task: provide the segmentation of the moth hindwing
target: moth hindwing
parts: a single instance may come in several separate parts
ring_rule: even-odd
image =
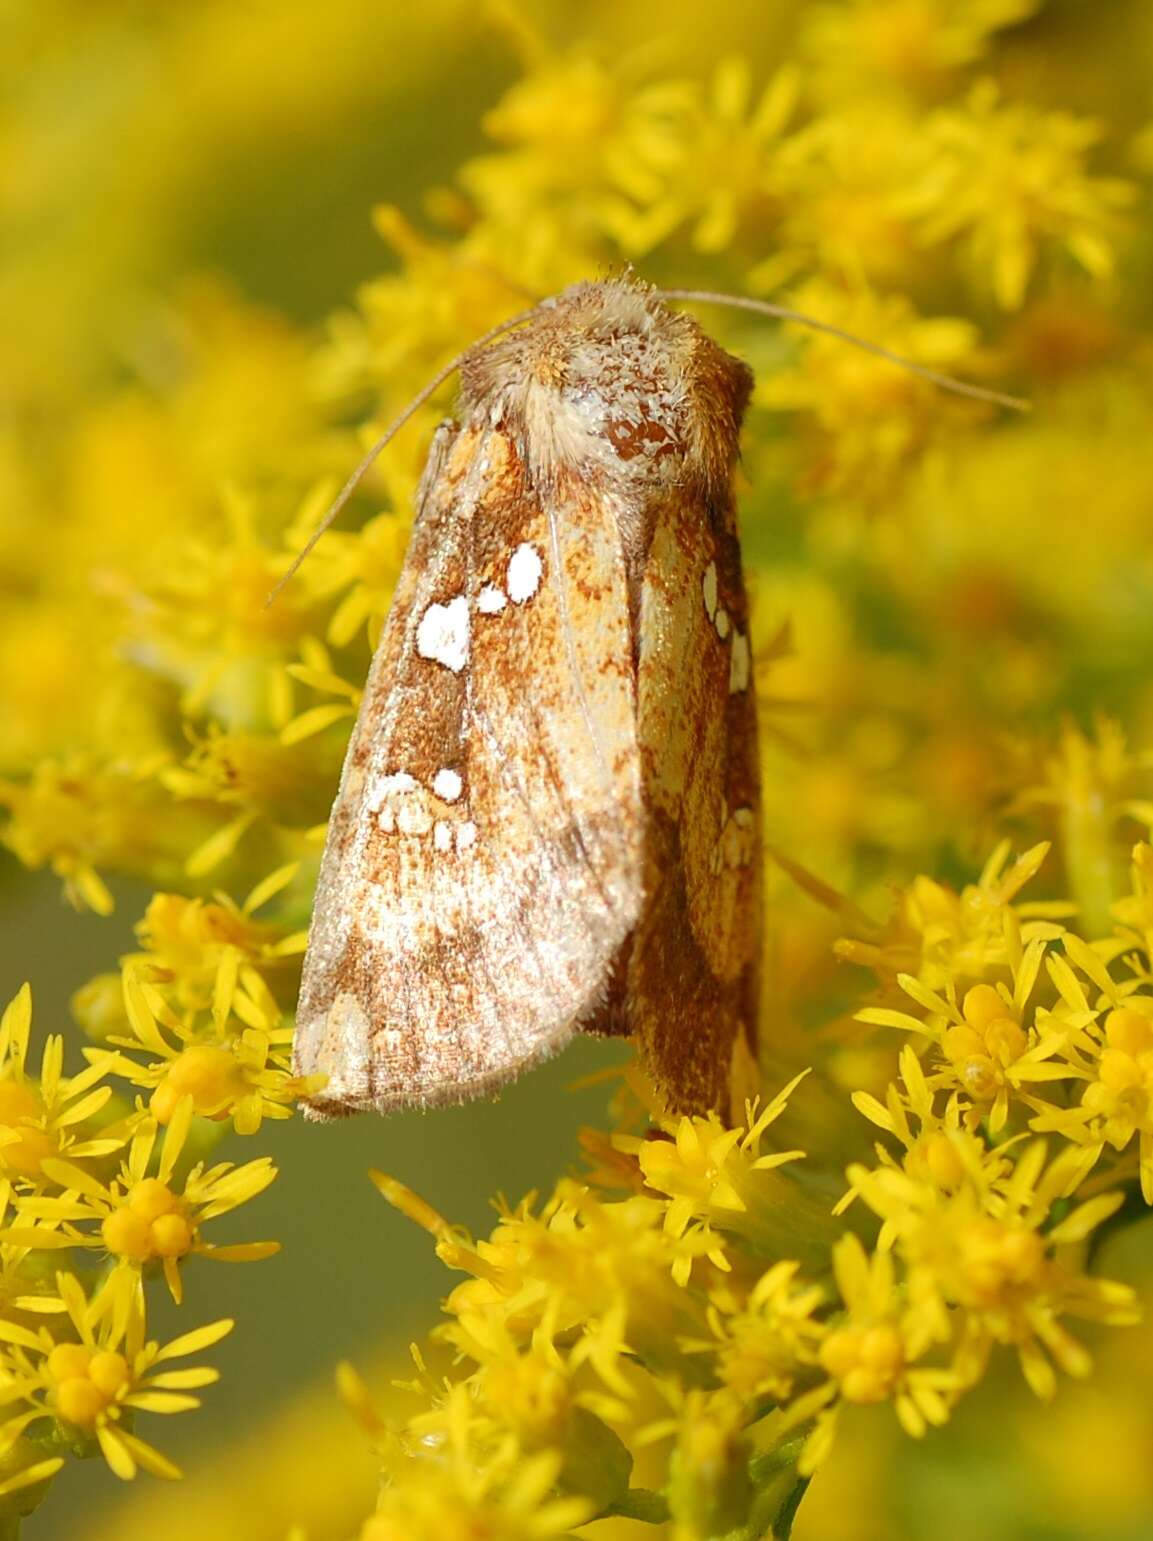
[[[459,419],[440,428],[424,475],[411,545],[373,663],[329,827],[303,975],[296,1040],[296,1071],[329,1077],[307,1109],[316,1117],[463,1100],[493,1089],[561,1046],[578,1030],[634,1034],[657,1088],[672,1110],[727,1109],[731,1059],[756,1031],[760,932],[760,846],[756,732],[747,615],[731,483],[741,417],[752,384],[749,371],[642,284],[621,280],[576,285],[537,310],[522,329],[464,358]]]

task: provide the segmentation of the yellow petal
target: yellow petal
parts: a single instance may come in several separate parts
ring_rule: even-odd
[[[173,1340],[159,1350],[156,1356],[156,1362],[196,1353],[219,1342],[231,1331],[235,1324],[232,1319],[222,1319],[194,1330]]]
[[[135,1478],[137,1467],[123,1436],[116,1430],[107,1425],[102,1425],[97,1428],[97,1436],[102,1452],[109,1467],[116,1476],[126,1481]]]
[[[36,1463],[18,1472],[0,1483],[0,1496],[10,1494],[43,1481],[54,1475],[65,1464],[61,1457],[53,1457]]]

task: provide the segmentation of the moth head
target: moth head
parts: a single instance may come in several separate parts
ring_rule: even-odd
[[[571,286],[553,299],[498,324],[465,353],[445,364],[371,446],[265,603],[271,603],[345,505],[380,452],[444,381],[460,369],[463,409],[479,427],[486,418],[515,435],[530,476],[542,485],[615,479],[646,491],[663,481],[709,498],[721,489],[735,460],[740,422],[753,385],[751,370],[711,342],[690,317],[668,310],[665,300],[720,304],[790,322],[838,338],[938,386],[975,399],[1022,411],[1029,409],[1026,401],[946,376],[834,324],[775,303],[744,296],[689,289],[658,290],[628,277]]]
[[[651,487],[654,481],[709,486],[727,481],[736,452],[741,418],[753,383],[750,370],[711,341],[691,317],[671,310],[651,287],[628,278],[576,284],[541,305],[522,328],[466,358],[462,365],[462,405],[466,415],[478,414],[512,434],[534,481],[543,487],[573,482],[600,482]]]

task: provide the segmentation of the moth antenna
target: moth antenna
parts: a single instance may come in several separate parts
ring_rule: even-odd
[[[389,425],[368,450],[357,465],[319,523],[267,597],[264,608],[268,608],[295,574],[322,536],[336,519],[378,456],[407,422],[447,379],[458,370],[462,362],[474,351],[529,320],[539,310],[539,305],[520,313],[490,329],[441,368]]]
[[[845,341],[864,351],[893,363],[935,385],[960,395],[1023,412],[1031,411],[1031,403],[1024,399],[975,385],[937,371],[833,324],[788,307],[749,297],[710,291],[683,289],[666,289],[657,291],[662,299],[689,302],[714,303],[800,324],[810,329]]]

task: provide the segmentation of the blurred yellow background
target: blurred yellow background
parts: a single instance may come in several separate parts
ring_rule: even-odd
[[[547,44],[664,77],[705,81],[739,53],[757,90],[801,48],[827,98],[836,101],[861,38],[873,38],[890,95],[920,93],[927,110],[989,74],[1011,95],[1105,123],[1101,175],[1139,181],[1153,165],[1153,8],[1140,0],[802,5],[738,0],[499,5],[443,0],[404,8],[367,0],[10,0],[2,7],[0,405],[1,778],[94,739],[93,705],[75,672],[92,614],[69,607],[70,582],[110,599],[150,546],[149,581],[225,488],[239,488],[285,525],[306,488],[339,475],[355,459],[354,423],[413,384],[382,385],[374,372],[405,319],[382,312],[378,357],[356,389],[345,326],[360,285],[401,269],[408,229],[461,217],[449,189],[460,165],[492,152],[492,112]],[[999,732],[1020,720],[1055,735],[1063,712],[1116,714],[1136,741],[1153,720],[1148,405],[1153,244],[1144,210],[1118,207],[1124,258],[1094,289],[1074,262],[1032,276],[1024,309],[975,286],[967,300],[895,252],[891,288],[976,328],[939,360],[948,369],[998,368],[1043,402],[1030,433],[976,444],[967,474],[898,445],[906,521],[886,523],[887,450],[862,471],[850,430],[835,421],[799,474],[786,446],[795,417],[775,418],[748,536],[763,636],[792,617],[797,651],[772,678],[782,696],[815,699],[828,720],[799,766],[784,746],[770,836],[801,828],[797,860],[881,910],[890,884],[934,861],[954,880],[970,868],[1016,784]],[[316,1128],[294,1121],[265,1125],[260,1145],[281,1167],[280,1180],[217,1239],[277,1236],[284,1251],[253,1267],[196,1269],[196,1320],[235,1315],[239,1328],[215,1355],[224,1376],[200,1412],[166,1425],[164,1446],[189,1472],[178,1491],[143,1478],[127,1492],[97,1462],[69,1464],[27,1534],[70,1541],[284,1537],[295,1519],[314,1541],[349,1535],[373,1502],[374,1461],[332,1386],[335,1361],[347,1356],[385,1380],[450,1284],[425,1235],[385,1208],[364,1175],[370,1165],[397,1174],[453,1219],[483,1230],[491,1194],[545,1187],[575,1158],[578,1127],[604,1119],[606,1089],[572,1082],[623,1057],[617,1046],[584,1042],[489,1105]],[[1094,1379],[1042,1409],[1009,1371],[990,1378],[945,1431],[915,1445],[874,1409],[860,1409],[800,1510],[796,1541],[1137,1541],[1153,1532],[1153,1336],[1147,1327],[1112,1335]],[[117,906],[109,917],[64,908],[57,877],[0,852],[0,996],[31,978],[39,1024],[70,1033],[70,996],[127,951],[151,890],[140,873],[103,871]],[[802,1024],[807,976],[838,927],[809,919],[777,932],[783,1017],[795,992],[794,1034],[830,1018],[851,987],[835,982]],[[847,196],[794,249],[809,254],[788,279],[828,274],[852,247],[857,214],[877,282],[885,277],[880,216]],[[653,276],[740,286],[757,243],[756,214],[745,211],[744,248],[728,266],[707,232],[660,250]],[[1148,1221],[1107,1244],[1108,1272],[1147,1281],[1153,1253]],[[949,13],[959,42],[925,73],[917,39]],[[876,583],[865,661],[843,588]],[[781,357],[771,328],[740,332],[765,374]],[[418,436],[381,479],[399,497],[422,451]],[[555,152],[581,155],[581,103],[574,97]],[[807,410],[821,375],[803,378],[768,407]],[[165,1304],[153,1330],[171,1335],[185,1319]],[[795,715],[772,719],[785,738],[810,731]],[[880,17],[845,47],[836,27]],[[937,625],[945,638],[927,666],[924,636]],[[839,168],[860,202],[861,168]],[[295,386],[316,358],[314,394]],[[854,412],[851,358],[841,402]]]

